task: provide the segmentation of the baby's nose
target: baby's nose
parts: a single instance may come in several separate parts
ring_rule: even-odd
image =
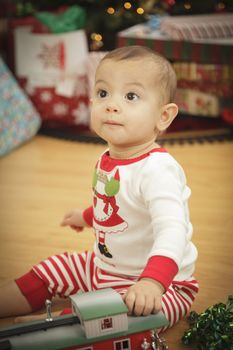
[[[115,106],[106,106],[106,112],[111,113],[116,113],[120,110]]]

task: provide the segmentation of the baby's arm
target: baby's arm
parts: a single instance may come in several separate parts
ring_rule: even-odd
[[[146,315],[158,311],[162,306],[162,296],[167,290],[178,272],[178,267],[181,264],[187,243],[190,237],[187,201],[191,192],[186,185],[185,176],[181,168],[168,156],[163,157],[160,155],[157,157],[149,159],[147,168],[143,168],[142,178],[140,190],[143,195],[143,199],[149,211],[153,228],[154,241],[151,247],[150,257],[138,281],[128,289],[124,297],[125,302],[129,309],[129,312],[138,315]]]
[[[61,223],[61,226],[70,226],[70,227],[78,232],[82,231],[84,227],[87,227],[92,226],[93,212],[92,206],[84,210],[76,209],[74,209],[70,211],[65,214],[63,219]]]
[[[129,314],[134,314],[138,316],[143,315],[145,316],[154,313],[156,313],[161,310],[162,306],[162,296],[165,290],[162,284],[152,279],[142,279],[135,283],[135,284],[128,288],[127,292],[124,294],[123,299],[127,306],[129,310]]]
[[[129,310],[129,314],[142,315],[148,315],[160,311],[162,307],[162,295],[164,294],[174,278],[178,271],[178,267],[176,263],[171,259],[167,257],[163,256],[152,256],[149,260],[144,270],[136,283],[130,287],[128,289],[123,298]]]

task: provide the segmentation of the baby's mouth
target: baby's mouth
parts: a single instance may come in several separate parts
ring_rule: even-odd
[[[108,120],[103,123],[107,125],[118,126],[122,126],[124,125],[120,123],[115,121],[109,120]]]

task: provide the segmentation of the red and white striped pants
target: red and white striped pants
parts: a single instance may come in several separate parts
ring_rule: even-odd
[[[110,287],[122,294],[126,291],[126,289],[138,280],[135,278],[130,278],[112,274],[98,268],[94,263],[94,253],[89,251],[82,253],[66,253],[53,256],[42,262],[38,265],[33,267],[34,272],[45,282],[48,287],[49,292],[54,296],[67,297],[80,291],[86,292]],[[198,282],[193,278],[181,282],[179,281],[173,281],[162,298],[162,309],[164,313],[169,321],[169,327],[173,326],[176,323],[188,313],[198,291]]]

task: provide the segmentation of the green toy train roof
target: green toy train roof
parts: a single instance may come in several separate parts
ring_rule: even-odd
[[[76,305],[79,311],[80,315],[77,315],[85,321],[105,317],[112,316],[128,312],[128,310],[120,295],[114,290],[110,288],[102,289],[95,291],[86,293],[82,293],[70,296],[72,303]]]

